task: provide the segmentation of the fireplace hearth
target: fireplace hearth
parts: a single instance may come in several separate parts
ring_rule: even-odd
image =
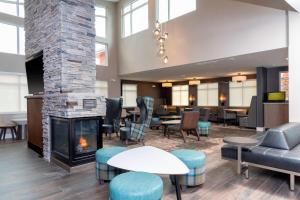
[[[101,117],[91,117],[71,118],[51,117],[51,148],[51,152],[52,158],[58,160],[71,167],[95,161],[95,153],[97,149],[102,148],[103,144],[102,139],[102,133],[101,129],[103,121]]]

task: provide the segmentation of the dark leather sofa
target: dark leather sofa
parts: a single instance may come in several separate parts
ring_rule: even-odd
[[[290,175],[290,189],[294,191],[294,186],[295,176],[300,176],[300,123],[288,123],[276,128],[270,129],[262,136],[258,137],[259,143],[257,146],[251,147],[246,147],[242,149],[242,160],[244,165],[248,166],[248,165],[267,169],[280,172],[285,173]],[[235,147],[228,145],[224,145],[221,150],[222,158],[226,159],[230,159],[237,160],[237,150]]]

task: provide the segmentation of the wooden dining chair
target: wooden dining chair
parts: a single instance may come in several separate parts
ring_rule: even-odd
[[[199,142],[200,138],[200,135],[198,131],[198,124],[199,118],[200,116],[198,111],[185,111],[184,113],[183,111],[181,122],[180,128],[180,132],[183,138],[184,142],[186,142],[185,133],[185,131],[187,135],[191,134],[195,134],[197,137]]]

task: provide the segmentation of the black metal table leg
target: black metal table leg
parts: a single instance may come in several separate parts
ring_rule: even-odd
[[[181,191],[178,179],[178,176],[177,175],[173,175],[175,184],[176,194],[177,200],[181,200]]]
[[[0,129],[0,140],[2,140],[2,136],[4,131],[4,129]]]

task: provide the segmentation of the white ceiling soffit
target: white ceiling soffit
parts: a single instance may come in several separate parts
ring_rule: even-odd
[[[237,1],[254,4],[267,7],[283,10],[294,11],[299,11],[300,6],[299,4],[299,0],[234,0]],[[298,3],[298,10],[295,5],[297,5]]]
[[[285,0],[286,2],[296,10],[299,12],[300,12],[300,1],[298,0]]]
[[[287,58],[288,56],[288,52],[287,48],[280,48],[282,49],[277,49],[249,54],[215,60],[191,64],[180,66],[169,67],[165,68],[147,71],[124,75],[121,76],[122,79],[133,80],[146,81],[150,81],[157,82],[165,80],[172,80],[177,81],[184,80],[188,78],[196,77],[202,79],[221,77],[231,76],[240,72],[244,74],[251,74],[256,73],[256,68],[261,66],[268,67],[287,66],[288,62]]]

